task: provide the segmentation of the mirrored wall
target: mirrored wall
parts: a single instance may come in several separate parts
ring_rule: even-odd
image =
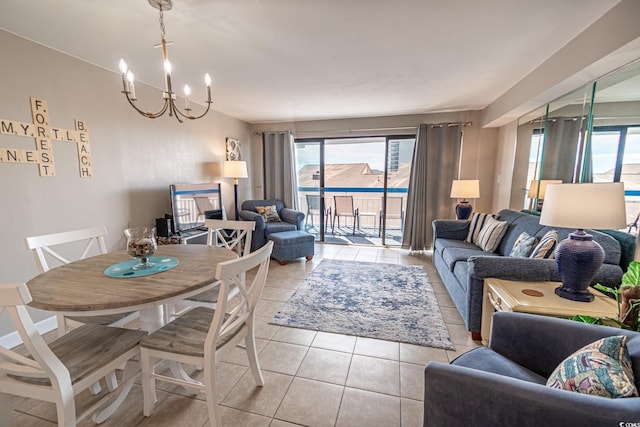
[[[514,169],[511,206],[525,209],[538,210],[542,207],[546,185],[555,182],[625,182],[628,223],[633,223],[640,212],[640,60],[522,117],[518,124],[518,141],[516,153],[516,165],[523,165]]]

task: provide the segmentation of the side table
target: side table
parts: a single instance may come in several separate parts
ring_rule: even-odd
[[[484,280],[481,333],[483,345],[487,345],[489,340],[492,315],[494,310],[499,311],[519,312],[559,317],[571,317],[579,314],[595,317],[607,317],[616,318],[618,314],[618,308],[615,300],[592,288],[589,290],[596,296],[592,302],[578,302],[559,297],[554,292],[555,288],[562,285],[558,282],[535,282],[511,281],[493,278],[489,278]]]

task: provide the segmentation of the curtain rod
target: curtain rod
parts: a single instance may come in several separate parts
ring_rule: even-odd
[[[372,128],[350,129],[333,130],[315,131],[290,131],[293,133],[340,133],[363,132],[370,132],[390,130],[417,129],[419,126],[403,126],[399,127],[394,127]],[[449,123],[428,124],[431,126],[457,126],[459,122],[447,122]],[[254,135],[262,135],[267,132],[282,133],[286,131],[267,131],[257,132],[258,131],[251,133]],[[463,122],[462,125],[464,127],[472,126],[472,122],[471,121],[467,122]]]

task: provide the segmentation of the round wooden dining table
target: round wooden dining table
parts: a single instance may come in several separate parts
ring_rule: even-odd
[[[102,315],[136,311],[140,311],[141,329],[151,332],[163,326],[163,306],[194,295],[217,286],[215,275],[218,263],[237,258],[237,253],[224,248],[198,244],[191,245],[160,245],[154,256],[175,257],[179,262],[176,267],[155,274],[139,277],[116,278],[105,275],[105,270],[112,265],[132,259],[125,250],[96,256],[62,265],[39,275],[26,282],[32,297],[31,307],[54,312],[68,316]]]

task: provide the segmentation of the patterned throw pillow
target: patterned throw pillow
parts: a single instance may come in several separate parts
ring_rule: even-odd
[[[537,243],[537,239],[525,232],[522,232],[518,237],[515,243],[509,256],[512,257],[528,257],[536,243]]]
[[[630,358],[626,344],[627,336],[611,336],[599,340],[585,346],[568,357],[556,368],[547,381],[546,386],[586,394],[612,398],[631,397],[638,397],[638,392],[634,383],[634,377]]]
[[[465,241],[469,243],[477,244],[480,231],[486,222],[488,218],[493,218],[493,214],[483,213],[476,213],[474,212],[471,219],[470,224],[469,231]]]
[[[544,235],[536,246],[531,253],[530,258],[545,259],[555,259],[555,250],[558,243],[558,233],[554,230],[550,230]]]
[[[486,252],[494,252],[500,243],[506,232],[508,225],[506,221],[499,221],[491,217],[489,217],[480,231],[477,245]]]
[[[256,211],[262,216],[263,216],[266,222],[280,222],[281,220],[277,212],[276,205],[270,206],[256,206]]]

